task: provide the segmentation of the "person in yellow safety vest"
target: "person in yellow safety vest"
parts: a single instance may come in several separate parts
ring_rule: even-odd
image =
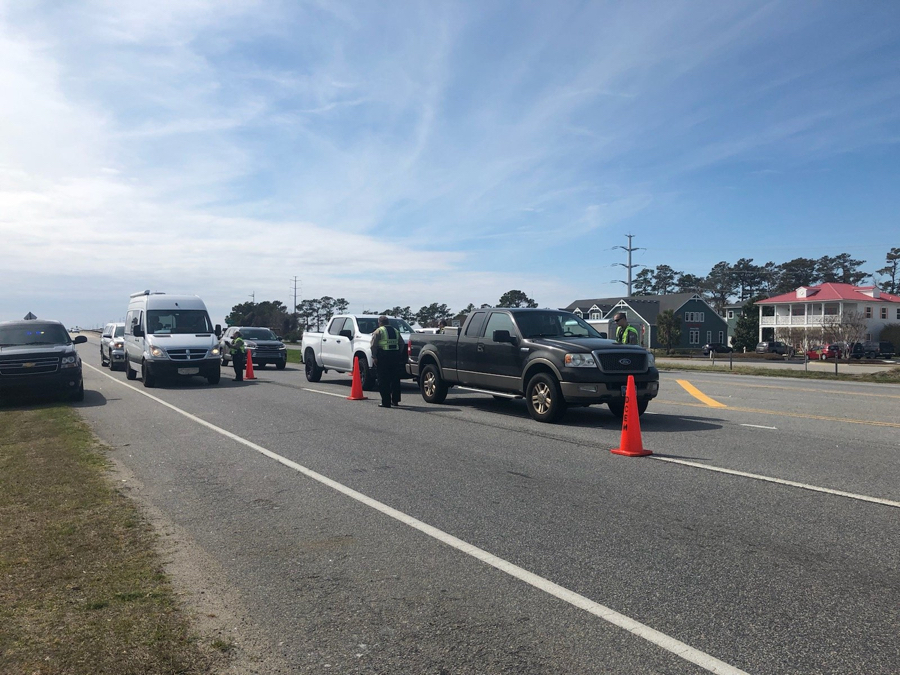
[[[639,337],[636,329],[628,324],[625,312],[620,312],[615,315],[614,320],[617,326],[615,342],[622,344],[639,344]]]
[[[230,353],[235,374],[233,381],[242,382],[245,364],[246,352],[245,343],[239,330],[233,334],[230,349]]]
[[[401,397],[400,382],[403,366],[403,356],[406,352],[407,347],[405,342],[397,329],[389,324],[387,317],[382,315],[378,319],[378,327],[372,335],[371,342],[372,353],[376,368],[378,384],[381,400],[379,407],[388,408],[399,405]]]

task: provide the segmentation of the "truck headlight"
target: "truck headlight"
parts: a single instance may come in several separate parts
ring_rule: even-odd
[[[647,364],[648,367],[654,367],[655,365],[655,357],[652,353],[648,353]]]
[[[217,356],[221,353],[219,347],[214,347],[209,350],[209,354],[212,356]]]
[[[121,341],[117,341],[112,343],[113,350],[114,349],[121,349],[124,347],[124,343]]]
[[[159,358],[165,357],[166,355],[165,351],[161,348],[157,346],[152,346],[149,350],[151,356]]]
[[[71,355],[62,357],[60,369],[74,368],[78,366],[78,359],[77,355]]]
[[[597,367],[597,365],[592,354],[586,354],[579,353],[575,354],[566,354],[564,360],[566,367]]]

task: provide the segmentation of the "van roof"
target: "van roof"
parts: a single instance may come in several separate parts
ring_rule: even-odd
[[[143,294],[136,294],[131,296],[130,304],[136,304],[140,306],[144,306],[148,309],[172,309],[177,307],[185,309],[207,309],[202,299],[196,295],[171,295],[163,293],[157,293]]]

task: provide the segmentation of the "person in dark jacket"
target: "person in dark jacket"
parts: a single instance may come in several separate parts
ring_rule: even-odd
[[[239,382],[243,381],[243,377],[246,355],[246,347],[240,331],[236,331],[233,335],[232,342],[230,348],[230,353],[235,374],[233,381]]]
[[[400,380],[402,375],[403,363],[403,356],[406,350],[406,345],[399,331],[394,327],[389,325],[387,317],[382,315],[378,320],[378,327],[372,335],[371,342],[372,353],[375,364],[381,401],[378,407],[389,408],[393,405],[399,405],[401,398]]]

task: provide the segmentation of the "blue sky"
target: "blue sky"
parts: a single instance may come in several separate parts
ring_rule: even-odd
[[[716,262],[751,257],[759,264],[848,252],[875,272],[892,246],[900,246],[900,124],[900,2],[785,2],[328,2],[157,1],[153,2],[0,2],[0,235],[0,320],[20,318],[27,312],[89,327],[123,317],[129,293],[148,288],[203,296],[218,323],[235,304],[251,299],[292,301],[292,278],[300,279],[300,297],[345,297],[353,311],[439,302],[458,310],[469,304],[494,303],[506,290],[521,289],[545,307],[622,293],[625,234],[634,234],[635,263],[704,275]]]

